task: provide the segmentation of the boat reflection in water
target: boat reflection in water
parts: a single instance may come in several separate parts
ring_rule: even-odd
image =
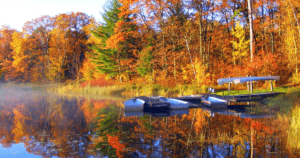
[[[167,112],[154,112],[150,111],[131,113],[125,111],[125,116],[136,116],[134,117],[123,117],[121,122],[125,125],[129,124],[134,126],[126,129],[130,131],[118,137],[123,139],[125,151],[131,155],[138,155],[138,157],[219,157],[224,157],[255,157],[293,157],[298,154],[287,152],[282,145],[286,142],[277,140],[283,138],[285,131],[281,130],[276,131],[280,125],[275,123],[273,118],[267,115],[255,115],[251,106],[247,105],[233,105],[228,108],[212,108],[204,106],[200,108],[193,108],[181,110],[171,110]],[[128,137],[124,140],[125,136]]]
[[[136,116],[144,116],[146,114],[154,116],[167,116],[182,115],[186,114],[187,116],[189,113],[189,109],[179,109],[181,110],[176,110],[160,111],[125,111],[124,115],[125,117]]]
[[[230,108],[224,107],[212,108],[205,106],[204,106],[198,109],[200,109],[204,112],[208,114],[208,116],[213,117],[216,115],[214,114],[225,115],[229,115],[236,116],[242,118],[265,118],[273,116],[271,115],[261,115],[253,114],[249,113],[249,106],[241,104],[239,105],[231,106]],[[124,114],[125,117],[135,116],[140,117],[138,116],[143,116],[146,114],[153,116],[165,116],[184,115],[189,115],[189,109],[179,109],[175,110],[162,110],[164,111],[156,110],[134,111],[125,111]]]

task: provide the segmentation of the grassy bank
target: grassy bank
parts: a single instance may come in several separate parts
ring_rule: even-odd
[[[171,97],[185,95],[192,95],[202,93],[208,93],[209,86],[204,85],[199,87],[194,85],[178,85],[170,87],[163,86],[158,84],[139,84],[138,86],[134,84],[111,84],[107,85],[101,81],[101,84],[89,84],[83,83],[79,84],[75,82],[76,83],[71,83],[60,86],[53,91],[63,94],[82,94],[95,95],[118,96],[124,96],[128,97],[141,96],[160,96]],[[263,93],[267,93],[272,91],[267,87],[262,86],[260,89],[255,88],[252,93],[246,90],[248,88],[244,85],[234,86],[234,89],[229,92],[228,93],[227,86],[224,85],[220,86],[213,87],[217,90],[215,94],[222,95],[235,95],[244,94]],[[286,93],[290,86],[284,86],[282,87],[275,87],[272,92],[282,92]]]
[[[265,105],[263,106],[258,106],[255,108],[258,113],[270,113],[275,115],[276,117],[275,116],[276,121],[281,123],[277,125],[279,129],[287,132],[287,137],[286,141],[287,145],[287,150],[291,150],[293,152],[299,152],[300,148],[300,88],[289,88],[286,93],[278,96],[274,98],[265,99],[264,101]]]
[[[262,88],[258,89],[253,89],[253,92],[251,92],[247,90],[246,91],[246,87],[242,90],[231,90],[229,93],[227,89],[225,90],[217,90],[216,94],[219,95],[232,95],[249,94],[262,93],[277,92],[281,92],[285,93],[292,87],[287,86],[283,86],[281,87],[277,87],[272,90],[274,91],[272,91],[269,89]]]
[[[127,87],[125,86],[116,85],[106,86],[101,87],[97,86],[91,87],[93,86],[87,86],[83,87],[80,85],[69,84],[67,85],[59,86],[50,90],[53,91],[57,92],[60,94],[73,94],[86,95],[90,95],[109,96],[121,96],[124,91],[126,91]]]
[[[282,115],[289,115],[292,109],[297,106],[300,105],[300,99],[299,101],[300,93],[300,89],[295,87],[293,88],[289,88],[287,89],[285,94],[279,95],[273,98],[267,98],[264,100],[263,101],[264,105],[257,106],[256,108],[256,112],[259,113],[277,114]]]
[[[203,93],[207,92],[208,86],[203,86],[199,87],[192,85],[178,85],[174,87],[165,87],[157,84],[151,85],[135,86],[137,85],[131,84],[127,84],[123,85],[117,84],[105,86],[94,86],[88,85],[82,86],[82,84],[70,83],[69,84],[61,85],[57,87],[51,89],[51,91],[54,91],[60,94],[68,94],[89,95],[110,96],[114,96],[118,97],[122,96],[124,97],[147,96],[162,96],[171,97],[185,95],[191,95],[196,94]]]

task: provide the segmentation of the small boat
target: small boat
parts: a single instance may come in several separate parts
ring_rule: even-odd
[[[175,99],[184,101],[194,104],[197,108],[200,103],[201,105],[201,99],[202,95],[192,95],[188,96],[184,96],[173,98]]]
[[[208,97],[202,97],[201,99],[203,104],[207,106],[214,107],[218,107],[227,106],[227,101],[216,97],[210,96],[206,96]]]
[[[127,100],[124,102],[125,111],[143,111],[144,109],[145,101],[141,99],[135,98]]]
[[[159,100],[159,97],[151,97],[139,96],[141,97],[136,97],[136,98],[144,101],[145,102],[144,106],[144,110],[149,111],[149,110],[152,111],[161,111],[170,110],[170,103]]]
[[[177,99],[171,98],[160,97],[159,100],[165,102],[170,103],[170,109],[185,109],[189,108],[190,104],[192,107],[192,104],[188,102]]]

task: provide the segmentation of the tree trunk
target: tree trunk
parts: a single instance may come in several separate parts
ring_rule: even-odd
[[[296,71],[295,69],[296,73],[297,75],[298,73],[298,58],[297,60],[298,52],[297,54],[298,50],[297,47],[294,32],[293,34],[295,46],[295,50],[296,60]],[[300,35],[300,28],[298,20],[294,9],[292,5],[290,0],[289,1],[290,7],[292,8],[294,17],[296,21],[297,25],[297,29],[299,33],[299,37]],[[292,21],[291,24],[292,26]]]
[[[290,7],[292,8],[294,17],[296,21],[298,27],[297,27],[299,34],[300,37],[300,26],[295,12],[290,0],[289,1]]]
[[[199,50],[200,58],[203,57],[202,44],[203,35],[202,32],[202,13],[201,11],[199,18]]]
[[[186,46],[188,51],[189,56],[191,64],[192,64],[194,76],[196,80],[196,73],[192,58],[189,47],[189,43],[187,39],[187,35],[185,35]]]
[[[252,5],[251,0],[247,0],[248,2],[248,7],[249,17],[249,21],[250,27],[249,25],[250,33],[250,61],[253,62],[253,57],[254,49],[253,44],[254,46],[253,41],[253,25],[252,10]]]
[[[118,66],[119,78],[120,82],[122,82],[121,73],[121,69],[120,58],[120,54],[118,51],[117,55],[118,61]]]

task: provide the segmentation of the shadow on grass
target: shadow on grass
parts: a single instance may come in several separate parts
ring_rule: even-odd
[[[263,100],[263,105],[256,106],[256,113],[263,114],[272,114],[289,115],[291,111],[291,109],[297,105],[299,105],[300,101],[299,99],[300,97],[300,89],[298,88],[289,88],[288,90],[287,88],[286,94],[282,94],[277,96],[273,98],[267,98]]]

